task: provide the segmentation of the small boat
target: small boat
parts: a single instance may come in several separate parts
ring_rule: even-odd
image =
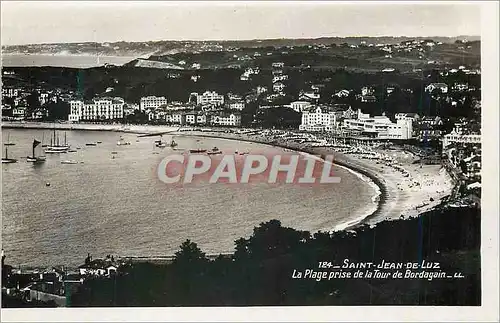
[[[175,141],[173,138],[170,144],[170,147],[173,148],[179,145],[175,142]]]
[[[60,164],[78,164],[78,163],[77,161],[69,160],[64,160],[60,162],[62,163]]]
[[[89,146],[97,146],[97,143],[87,143],[84,145]]]
[[[50,185],[49,181],[48,183],[47,181],[46,186],[49,187]]]
[[[249,152],[240,152],[239,155],[245,155],[249,154]]]
[[[7,142],[3,144],[6,146],[12,146],[16,144],[12,142],[10,142],[10,133],[8,133],[7,138]]]
[[[46,158],[45,156],[39,156],[37,157],[35,153],[35,149],[41,142],[34,139],[32,146],[32,155],[26,158],[27,162],[37,163],[41,163],[45,162]]]
[[[222,154],[222,150],[221,152],[218,147],[213,147],[212,150],[207,152],[207,155],[215,155]]]
[[[117,154],[119,152],[115,151],[112,151],[111,154]]]
[[[192,149],[188,151],[191,153],[204,153],[208,151],[205,149]]]
[[[161,141],[162,136],[160,134],[160,138],[159,140],[155,140],[155,146],[160,148],[164,148],[166,147],[166,143]]]
[[[76,147],[77,150],[80,150],[82,148],[80,147]]]
[[[5,156],[2,157],[2,164],[5,163],[16,163],[18,159],[8,158],[8,150],[6,146],[5,148]]]
[[[123,138],[124,137],[120,137],[120,139],[117,143],[118,146],[125,145],[130,145],[130,142],[125,142]]]
[[[102,141],[98,141],[95,143],[100,144],[102,143]]]

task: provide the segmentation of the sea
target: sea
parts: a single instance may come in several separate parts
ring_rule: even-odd
[[[122,65],[135,59],[135,57],[125,56],[105,56],[83,55],[51,55],[35,54],[31,55],[21,54],[2,54],[1,61],[2,59],[2,66],[9,67],[51,66],[56,67],[87,68],[101,66],[105,64]]]
[[[211,184],[204,182],[183,186],[173,186],[160,181],[157,174],[158,164],[166,156],[175,152],[170,148],[156,148],[153,142],[160,137],[140,137],[136,134],[100,131],[58,131],[60,141],[66,140],[76,152],[61,154],[47,154],[45,163],[36,165],[26,162],[25,156],[30,155],[34,138],[47,144],[53,134],[52,130],[2,129],[3,142],[7,140],[16,144],[8,147],[8,157],[18,159],[18,163],[2,164],[2,246],[8,264],[15,266],[76,266],[81,265],[89,252],[96,258],[108,255],[121,256],[161,256],[174,254],[187,238],[196,243],[207,254],[233,252],[235,240],[251,235],[255,226],[273,219],[280,220],[283,226],[314,232],[331,230],[337,225],[357,219],[373,210],[372,198],[375,191],[370,185],[348,170],[335,166],[333,170],[341,179],[340,183],[310,186],[281,183],[272,185],[265,182],[242,184],[219,183]],[[186,136],[175,136],[178,147],[175,153],[197,148],[209,149],[217,147],[226,154],[232,154],[236,151],[254,153],[277,154],[291,153],[280,148],[260,144],[223,139]],[[116,145],[121,137],[131,145]],[[79,164],[60,164],[64,160],[74,160]],[[162,139],[168,142],[173,138],[165,134]],[[42,147],[38,146],[35,154],[43,154]],[[98,141],[103,142],[95,146],[85,146]]]

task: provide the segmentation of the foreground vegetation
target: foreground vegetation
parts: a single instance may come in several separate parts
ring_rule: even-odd
[[[172,264],[158,265],[147,263],[135,263],[121,267],[117,275],[111,278],[89,278],[71,298],[72,306],[201,306],[290,305],[481,305],[480,260],[480,209],[463,208],[433,210],[415,219],[379,223],[375,228],[361,227],[351,232],[337,232],[333,234],[322,232],[313,234],[284,227],[276,219],[255,227],[252,237],[235,240],[235,252],[231,257],[221,256],[211,262],[194,242],[188,240],[182,244]],[[362,261],[378,263],[382,260],[402,263],[427,261],[440,263],[441,269],[450,273],[461,272],[464,278],[458,279],[435,279],[431,281],[420,279],[339,279],[317,281],[313,279],[292,279],[293,270],[318,269],[318,262],[325,261],[340,264],[346,258],[353,262]]]

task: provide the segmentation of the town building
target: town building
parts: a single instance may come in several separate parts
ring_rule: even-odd
[[[340,90],[333,95],[339,98],[345,98],[349,96],[350,92],[349,90],[343,89],[344,90]]]
[[[273,91],[276,93],[280,93],[280,95],[283,91],[285,87],[285,86],[282,82],[278,82],[273,84]]]
[[[67,119],[72,122],[77,122],[85,120],[114,120],[123,118],[124,102],[123,98],[114,97],[116,98],[104,98],[94,99],[90,102],[86,103],[82,100],[74,100],[70,101],[70,113]]]
[[[257,94],[259,95],[263,93],[267,92],[267,87],[263,86],[257,86],[256,91]]]
[[[425,91],[431,93],[435,91],[445,94],[446,93],[448,93],[448,85],[444,83],[431,83],[425,87]]]
[[[198,105],[211,104],[219,106],[224,104],[224,96],[219,94],[214,91],[205,91],[203,94],[193,93],[190,95],[196,98],[196,104]]]
[[[314,103],[317,103],[320,98],[320,94],[319,93],[311,92],[301,92],[299,95],[299,100],[302,101],[306,101]]]
[[[413,122],[419,120],[420,116],[416,113],[396,113],[395,115],[395,119],[398,120],[410,120]]]
[[[13,98],[18,97],[20,92],[19,89],[7,87],[3,87],[2,90],[2,96],[7,97]]]
[[[361,95],[360,97],[360,101],[364,103],[371,103],[376,102],[376,97],[372,95]]]
[[[400,139],[404,140],[412,138],[413,134],[412,120],[406,120],[400,119],[393,123],[386,115],[370,117],[369,114],[365,114],[358,110],[358,115],[356,119],[345,119],[343,126],[344,129],[351,132],[356,132],[362,135],[380,139]]]
[[[227,108],[231,110],[237,110],[242,111],[245,107],[245,102],[241,100],[234,100],[227,102]]]
[[[295,101],[290,103],[290,108],[300,113],[304,111],[304,110],[312,105],[311,102],[307,101]]]
[[[299,126],[299,130],[304,131],[312,131],[316,132],[325,131],[333,131],[336,127],[337,119],[337,115],[334,110],[330,107],[319,107],[311,106],[302,112],[302,116],[301,125]]]
[[[241,114],[236,112],[237,113],[221,113],[212,115],[211,122],[212,125],[237,127],[241,126]]]
[[[362,87],[361,91],[361,95],[364,96],[369,96],[374,95],[375,91],[375,89],[374,88],[369,86],[364,86],[366,87]]]
[[[454,144],[465,144],[480,145],[481,143],[481,135],[479,134],[466,134],[460,133],[458,132],[454,129],[451,133],[447,134],[443,137],[443,150],[447,148],[449,145]]]
[[[168,103],[166,98],[164,97],[148,96],[146,97],[142,97],[140,100],[140,108],[139,106],[140,111],[144,111],[148,109],[155,109],[159,107]]]
[[[22,120],[25,118],[26,108],[24,107],[20,107],[20,106],[12,109],[12,117],[16,120]]]

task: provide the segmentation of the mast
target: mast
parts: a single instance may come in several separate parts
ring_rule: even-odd
[[[5,159],[8,159],[8,147],[5,147]]]
[[[65,131],[64,142],[64,146],[68,145],[67,144],[67,140],[66,133]]]
[[[32,150],[32,157],[35,158],[35,146],[33,143],[32,147],[33,145]]]

